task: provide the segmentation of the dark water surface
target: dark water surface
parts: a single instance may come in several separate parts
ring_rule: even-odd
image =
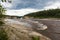
[[[52,39],[53,40],[60,40],[60,20],[45,20],[41,19],[43,20],[36,20],[34,21],[38,21],[48,26],[48,29],[43,31],[37,30],[36,31]]]

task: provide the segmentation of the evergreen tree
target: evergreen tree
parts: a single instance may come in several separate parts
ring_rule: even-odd
[[[37,18],[60,18],[60,9],[56,8],[58,9],[52,9],[40,11],[32,13],[25,15],[25,16]]]

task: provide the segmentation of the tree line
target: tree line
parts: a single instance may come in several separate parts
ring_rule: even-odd
[[[32,13],[30,13],[26,15],[25,16],[37,18],[60,18],[60,9],[58,8],[56,9],[52,9],[40,11]]]

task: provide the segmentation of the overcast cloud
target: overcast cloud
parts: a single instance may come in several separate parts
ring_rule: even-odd
[[[5,8],[11,10],[9,9],[15,10],[28,9],[29,10],[33,9],[36,10],[47,9],[51,9],[60,8],[60,0],[12,0],[12,3],[7,3],[9,2],[3,3],[2,4],[1,0],[0,1],[0,3],[5,7]]]
[[[40,9],[46,9],[47,7],[47,9],[51,8],[55,8],[60,7],[60,0],[12,0],[12,3],[7,3],[9,2],[5,3],[0,2],[3,4],[1,5],[4,5],[6,8],[11,9],[20,9],[27,8]]]

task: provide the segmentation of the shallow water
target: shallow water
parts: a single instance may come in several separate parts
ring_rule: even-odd
[[[32,27],[31,26],[29,23],[16,20],[12,19],[5,19],[6,22],[12,24],[13,23],[14,24],[18,24],[23,25],[28,27]]]
[[[10,19],[6,19],[4,20],[8,23],[6,24],[10,23],[8,24],[16,24],[23,25],[27,27],[33,27],[37,29],[37,30],[40,29],[38,30],[43,30],[47,29],[47,26],[42,24],[37,21],[27,20],[23,20],[25,19],[19,20]]]

